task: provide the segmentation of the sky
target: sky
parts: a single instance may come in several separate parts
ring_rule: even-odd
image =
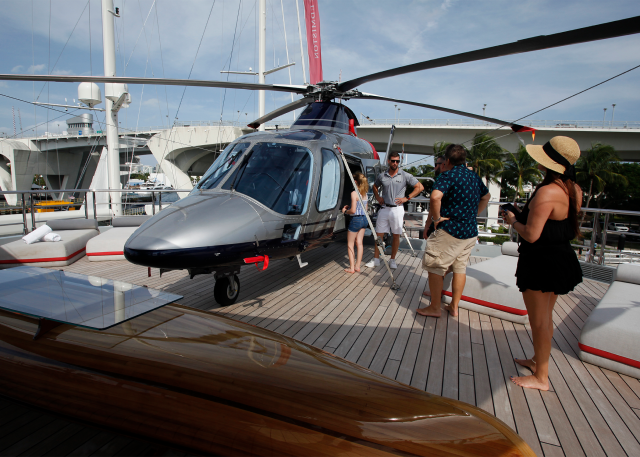
[[[319,0],[324,79],[343,81],[395,67],[546,34],[550,34],[640,15],[640,1],[562,0],[496,0],[486,1],[456,0]],[[640,64],[640,35],[636,35],[423,71],[364,84],[361,91],[481,114],[486,103],[486,116],[508,119],[520,118]],[[121,17],[115,20],[117,76],[181,78],[258,82],[255,76],[220,74],[225,69],[244,71],[258,68],[257,0],[114,0]],[[0,73],[84,75],[103,75],[101,0],[3,0],[0,21]],[[119,112],[122,130],[170,125],[174,122],[233,120],[245,124],[258,116],[257,93],[241,90],[130,85],[132,106]],[[21,125],[25,136],[48,132],[58,133],[66,128],[65,120],[71,116],[23,102],[72,103],[77,96],[77,84],[61,83],[0,82],[0,134],[14,135],[12,107],[19,137]],[[551,120],[602,120],[605,108],[608,121],[615,103],[615,121],[640,121],[640,68],[529,118]],[[267,76],[266,83],[303,84],[300,43],[296,15],[296,0],[267,0],[267,69],[293,61],[290,74],[286,69]],[[365,115],[375,119],[447,119],[455,115],[404,105],[398,113],[390,102],[360,100],[346,102],[358,116]],[[289,93],[266,93],[267,112],[292,101]],[[306,52],[304,21],[301,16],[304,56]],[[284,115],[285,122],[293,119],[293,114]],[[304,1],[298,0],[301,14]]]

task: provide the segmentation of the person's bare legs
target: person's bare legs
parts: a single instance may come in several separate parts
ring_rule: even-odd
[[[432,293],[431,301],[430,305],[424,308],[420,308],[415,311],[419,314],[426,316],[437,317],[441,317],[441,294],[443,286],[443,282],[444,276],[442,276],[429,272],[428,277],[429,288]]]
[[[511,377],[512,382],[522,387],[544,390],[549,390],[548,369],[549,360],[551,349],[551,342],[553,334],[552,317],[553,308],[557,297],[555,294],[549,292],[545,293],[538,291],[526,290],[523,294],[524,301],[528,312],[530,324],[532,331],[535,359],[531,361],[535,367],[534,375],[518,377]]]
[[[365,229],[363,228],[358,231],[356,235],[355,242],[357,249],[357,255],[354,269],[357,273],[361,271],[361,264],[363,253],[363,240]]]
[[[452,300],[450,304],[445,306],[445,310],[447,310],[453,317],[457,317],[458,313],[458,307],[466,282],[466,273],[453,273],[452,286]]]
[[[430,290],[425,290],[423,293],[424,296],[431,297],[431,293]],[[446,277],[448,274],[452,272],[451,267],[449,267],[449,268],[445,274],[444,276]],[[460,293],[462,293],[461,291]]]
[[[392,250],[391,259],[395,259],[399,248],[400,240],[400,235],[392,234]]]
[[[350,266],[349,268],[344,270],[346,272],[352,274],[354,273],[354,246],[357,235],[357,232],[348,231],[347,234],[348,254]]]
[[[530,359],[520,359],[514,358],[514,361],[522,366],[530,369],[534,374],[536,371],[536,357],[535,353]],[[551,306],[551,311],[548,315],[548,326],[549,332],[553,333],[553,315],[552,311],[554,306],[557,299],[557,295],[553,294],[551,296],[552,303]]]
[[[376,245],[375,247],[374,245],[374,258],[378,259],[379,257],[379,250]],[[384,235],[384,233],[378,233],[376,232],[377,237],[381,239],[383,239]]]

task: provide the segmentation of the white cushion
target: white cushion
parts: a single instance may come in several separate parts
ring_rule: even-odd
[[[502,255],[466,268],[466,282],[460,307],[514,322],[523,323],[528,322],[528,315],[522,295],[517,286],[515,274],[517,266],[518,258],[510,255]],[[451,294],[452,275],[446,275],[443,290]],[[450,304],[451,296],[444,296],[443,301]]]
[[[90,261],[117,260],[125,260],[123,252],[125,243],[131,235],[139,227],[135,226],[128,227],[114,227],[104,232],[92,239],[87,244],[87,255]]]
[[[615,281],[618,281],[635,284],[640,284],[640,265],[634,264],[619,264],[617,268]]]
[[[504,243],[503,243],[501,251],[503,255],[507,255],[517,257],[519,257],[518,247],[519,247],[517,243],[513,242],[506,242]]]
[[[86,230],[58,230],[57,232],[61,237],[63,241],[55,242],[46,242],[42,241],[27,245],[21,240],[19,240],[0,246],[0,268],[8,268],[23,265],[42,266],[40,267],[53,266],[65,266],[74,262],[85,255],[85,248],[88,241],[99,234],[98,230],[92,229]]]
[[[640,371],[640,347],[638,343],[640,336],[640,286],[636,284],[616,280],[610,287],[596,307],[591,313],[583,326],[579,341],[582,351],[628,366],[632,369],[635,361],[636,369],[626,372],[632,376],[637,376]],[[596,363],[591,356],[586,358],[581,355],[582,360]],[[621,363],[620,357],[634,362],[626,363]],[[598,353],[603,350],[606,354]],[[615,370],[621,372],[620,368]]]

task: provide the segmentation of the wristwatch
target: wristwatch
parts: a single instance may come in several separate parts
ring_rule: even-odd
[[[408,202],[409,201],[411,200],[411,197],[410,196],[406,197]]]

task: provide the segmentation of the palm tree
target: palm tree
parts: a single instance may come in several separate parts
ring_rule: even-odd
[[[627,185],[628,181],[626,177],[614,171],[614,165],[620,161],[615,149],[611,146],[597,142],[592,144],[591,148],[587,151],[585,156],[579,158],[576,164],[576,174],[577,182],[587,193],[586,207],[589,207],[592,196],[602,193],[606,183]]]
[[[484,133],[477,133],[473,139],[473,144],[467,156],[467,162],[481,177],[485,179],[487,186],[490,181],[495,181],[496,174],[503,168],[504,151],[502,147],[496,142],[494,138]]]
[[[433,147],[434,153],[434,159],[443,156],[445,152],[447,147],[452,143],[444,141],[442,141],[434,143]]]
[[[501,177],[509,184],[516,188],[516,193],[514,197],[514,203],[518,196],[524,196],[524,184],[536,184],[544,177],[537,167],[537,163],[527,152],[524,146],[520,145],[516,153],[507,153],[503,170],[496,175]]]

